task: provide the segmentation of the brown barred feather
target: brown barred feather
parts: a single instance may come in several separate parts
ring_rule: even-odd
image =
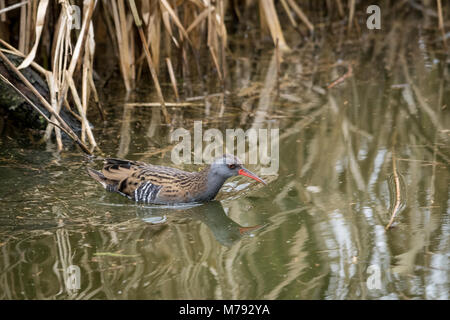
[[[198,172],[188,172],[173,168],[149,164],[141,162],[109,158],[104,160],[104,165],[101,174],[104,178],[102,184],[106,183],[105,188],[125,195],[137,201],[135,191],[149,183],[157,187],[161,187],[158,193],[158,197],[152,202],[157,203],[184,202],[190,202],[193,198],[197,198],[201,193],[205,191],[208,166],[202,171]],[[91,172],[89,174],[99,181]],[[96,172],[95,170],[90,169],[88,170]]]

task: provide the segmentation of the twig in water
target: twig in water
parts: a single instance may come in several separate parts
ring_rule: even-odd
[[[347,71],[345,74],[334,81],[329,85],[328,84],[327,89],[330,89],[341,83],[348,78],[352,76],[353,76],[353,71],[351,63],[350,64],[349,62]]]
[[[125,106],[130,107],[160,107],[162,103],[158,102],[138,102],[136,103],[125,103]],[[202,103],[182,102],[165,102],[166,107],[182,107],[197,106],[201,106],[205,105]]]

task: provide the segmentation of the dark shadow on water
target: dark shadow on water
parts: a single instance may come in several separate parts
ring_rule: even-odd
[[[246,227],[240,225],[228,217],[220,201],[213,201],[202,204],[173,206],[139,206],[136,211],[138,216],[147,223],[156,224],[170,223],[170,216],[174,215],[188,217],[192,219],[201,221],[209,228],[218,242],[223,246],[230,247],[244,236],[255,236],[257,231],[264,227],[264,225],[258,225]]]

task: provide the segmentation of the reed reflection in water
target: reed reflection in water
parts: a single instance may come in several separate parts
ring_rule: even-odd
[[[277,176],[267,176],[268,186],[259,186],[237,178],[225,184],[216,202],[176,210],[135,205],[117,195],[107,194],[87,176],[80,156],[28,148],[5,142],[1,154],[3,184],[0,188],[2,202],[0,236],[0,299],[206,299],[448,299],[450,290],[448,258],[450,253],[449,220],[449,77],[448,58],[415,29],[393,25],[380,41],[364,41],[357,49],[338,36],[332,41],[302,46],[283,56],[279,65],[274,51],[256,52],[248,59],[249,43],[235,44],[236,60],[229,73],[233,80],[228,92],[219,93],[211,83],[210,95],[202,97],[190,106],[170,109],[174,127],[160,125],[158,108],[133,106],[129,103],[152,100],[148,95],[127,100],[118,93],[112,93],[109,101],[116,104],[109,116],[109,126],[96,126],[96,136],[106,154],[160,164],[170,163],[170,131],[179,126],[193,131],[193,122],[201,118],[206,128],[280,128],[280,169]],[[74,264],[81,269],[81,289],[69,293],[64,284],[65,268]],[[380,287],[373,289],[368,286],[371,265],[380,270]],[[337,86],[326,91],[326,86],[347,71],[350,63],[354,74]],[[355,64],[351,61],[335,62],[355,54]],[[273,71],[279,67],[282,75],[278,80]],[[257,173],[262,168],[256,165],[249,169]]]

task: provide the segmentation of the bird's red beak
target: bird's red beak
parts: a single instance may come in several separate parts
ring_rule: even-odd
[[[239,176],[240,175],[242,175],[253,179],[266,185],[268,184],[263,180],[261,179],[257,176],[248,170],[244,168],[243,168],[238,171]]]

